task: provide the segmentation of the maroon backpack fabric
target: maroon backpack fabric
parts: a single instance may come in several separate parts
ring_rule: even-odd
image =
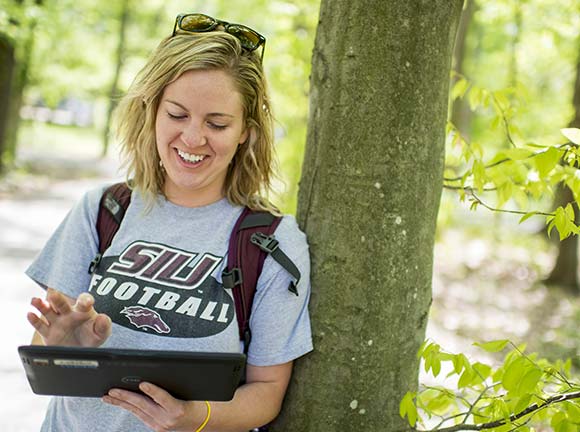
[[[269,254],[293,276],[296,282],[291,282],[289,290],[297,296],[296,284],[300,278],[300,272],[288,257],[278,248],[278,244],[273,235],[282,218],[266,212],[255,212],[246,207],[238,219],[230,236],[228,251],[228,267],[222,272],[222,280],[224,288],[232,290],[235,306],[240,338],[244,343],[244,352],[247,353],[251,337],[249,323],[253,300],[258,279],[261,273],[265,259]],[[99,264],[104,252],[110,245],[121,223],[131,198],[131,190],[125,182],[114,184],[105,190],[100,202],[96,226],[99,239],[99,252],[90,264],[89,271],[91,275]]]

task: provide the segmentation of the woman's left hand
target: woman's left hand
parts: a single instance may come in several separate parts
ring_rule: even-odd
[[[105,402],[120,407],[130,412],[155,431],[160,432],[187,430],[194,430],[203,419],[203,414],[195,412],[204,407],[200,403],[189,401],[184,401],[176,399],[163,389],[151,383],[143,382],[138,386],[145,395],[126,390],[118,389],[111,389],[108,394],[101,399]],[[196,421],[196,418],[201,418],[202,420]]]

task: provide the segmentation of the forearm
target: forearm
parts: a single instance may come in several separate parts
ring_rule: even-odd
[[[213,432],[227,432],[242,431],[246,432],[253,428],[265,425],[275,418],[280,410],[283,397],[279,397],[279,389],[275,383],[259,382],[245,384],[236,390],[233,400],[226,402],[210,402],[211,406],[211,413],[210,420],[204,431]],[[200,403],[197,408],[197,418],[199,421],[194,427],[199,426],[205,418],[206,410]]]
[[[251,429],[267,424],[277,416],[280,410],[292,371],[292,361],[284,364],[265,367],[259,367],[248,364],[246,372],[247,383],[237,389],[232,400],[227,402],[211,402],[211,417],[203,432],[235,432],[239,431],[246,432]],[[207,412],[204,402],[192,402],[189,406],[194,419],[193,430],[199,427],[205,419]]]

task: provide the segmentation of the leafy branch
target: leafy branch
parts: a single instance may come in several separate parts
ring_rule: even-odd
[[[510,424],[522,418],[535,412],[546,408],[551,405],[569,400],[580,399],[580,392],[575,392],[562,395],[558,395],[550,397],[544,402],[540,404],[534,403],[519,413],[511,415],[508,419],[503,419],[485,423],[477,424],[460,424],[448,427],[426,430],[423,432],[452,432],[472,430],[486,430],[496,428],[508,424]]]
[[[495,369],[488,365],[478,362],[473,363],[462,353],[454,354],[443,351],[439,345],[428,340],[424,343],[418,353],[426,371],[436,377],[441,371],[441,363],[449,362],[452,370],[447,376],[457,375],[459,379],[454,390],[450,388],[423,385],[418,393],[408,392],[400,403],[400,415],[407,418],[413,428],[418,423],[424,426],[420,432],[445,432],[486,430],[499,432],[506,431],[505,426],[512,426],[511,431],[529,431],[528,425],[549,425],[557,432],[577,430],[580,425],[580,384],[574,383],[570,377],[571,361],[551,363],[545,359],[538,359],[535,353],[529,354],[508,340],[473,344],[491,353],[503,351],[509,344],[514,348],[505,355],[504,362]],[[435,417],[441,419],[437,425],[425,428],[426,420]]]
[[[469,193],[473,199],[473,202],[478,204],[491,211],[495,212],[499,212],[527,216],[531,213],[535,215],[550,216],[555,217],[555,213],[540,212],[540,211],[529,212],[514,210],[510,210],[491,207],[491,206],[487,204],[478,197],[473,189],[469,189]]]
[[[513,153],[515,157],[504,157],[498,160],[483,166],[486,169],[493,168],[508,162],[527,160],[543,155],[551,148],[558,150],[562,150],[566,151],[572,148],[580,148],[580,145],[570,142],[568,142],[540,150],[532,153],[524,157],[519,157],[515,156],[519,153]],[[445,177],[442,179],[446,182],[452,182],[463,181],[474,173],[470,170],[460,176],[452,177]],[[518,149],[521,150],[526,150],[522,149]]]
[[[458,129],[449,122],[447,131],[450,145],[461,147],[461,155],[458,160],[472,166],[461,175],[447,175],[443,177],[444,188],[458,191],[461,201],[469,194],[472,211],[480,205],[491,211],[522,215],[520,223],[533,216],[545,216],[549,233],[554,227],[558,231],[561,240],[571,235],[580,234],[580,228],[577,224],[572,202],[564,207],[560,206],[552,212],[506,210],[502,209],[503,204],[513,199],[522,208],[526,208],[530,196],[537,200],[553,192],[553,188],[559,184],[569,187],[575,198],[580,196],[580,128],[565,128],[560,131],[568,141],[554,146],[544,146],[530,143],[525,146],[517,146],[512,135],[512,128],[510,121],[515,112],[508,96],[516,94],[515,88],[493,91],[476,86],[461,74],[454,72],[454,76],[458,78],[451,91],[451,98],[455,99],[467,97],[471,110],[475,111],[478,107],[487,108],[492,107],[496,116],[490,125],[493,129],[501,122],[505,130],[505,134],[511,148],[501,150],[488,162],[484,162],[483,148],[478,144],[471,142],[463,137]],[[485,192],[496,192],[497,202],[495,207],[490,206],[476,195]],[[494,169],[504,165],[504,170]]]

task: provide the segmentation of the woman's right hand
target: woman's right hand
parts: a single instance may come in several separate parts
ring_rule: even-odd
[[[42,338],[46,345],[97,347],[104,343],[111,333],[111,320],[106,314],[98,314],[93,307],[94,299],[89,293],[83,293],[75,300],[53,289],[48,288],[46,300],[34,297],[30,303],[40,312],[40,317],[32,312],[28,312],[27,319]]]

